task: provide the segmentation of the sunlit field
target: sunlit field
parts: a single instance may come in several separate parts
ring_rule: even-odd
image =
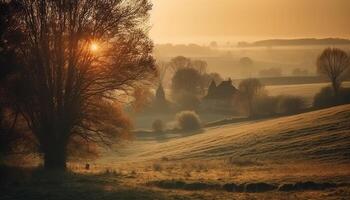
[[[303,97],[306,101],[308,105],[311,105],[314,97],[321,89],[331,85],[328,83],[316,83],[314,84],[308,84],[288,85],[280,85],[266,86],[266,89],[268,93],[274,96],[281,95],[290,95],[299,96]],[[350,87],[350,82],[344,82],[342,86],[347,88]]]
[[[71,165],[73,170],[86,173],[105,173],[112,177],[122,177],[123,181],[132,187],[142,185],[153,190],[165,192],[170,196],[181,193],[186,196],[198,195],[198,198],[210,199],[216,196],[225,199],[229,199],[233,196],[237,198],[280,198],[289,197],[321,199],[325,196],[331,196],[335,199],[348,196],[349,192],[348,183],[350,176],[350,164],[348,158],[350,151],[350,137],[348,129],[349,125],[350,107],[347,105],[293,116],[267,120],[262,120],[215,127],[206,129],[199,133],[157,135],[136,135],[135,140],[123,148],[118,146],[113,153],[108,153],[92,164],[92,171],[85,171],[83,163]],[[232,194],[228,192],[220,192],[225,184],[233,183],[237,184],[262,183],[274,185],[274,189],[268,189],[266,193],[252,194]],[[287,192],[279,191],[283,184],[302,182],[308,181],[315,183],[337,183],[344,186],[318,191],[292,191]],[[335,164],[338,170],[334,170]]]

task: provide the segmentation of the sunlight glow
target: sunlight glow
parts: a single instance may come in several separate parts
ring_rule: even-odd
[[[90,45],[90,50],[93,52],[95,52],[99,50],[99,46],[96,42],[92,42]]]

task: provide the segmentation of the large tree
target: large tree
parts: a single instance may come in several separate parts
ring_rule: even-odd
[[[318,58],[317,63],[317,71],[322,75],[324,75],[328,77],[332,84],[333,90],[335,95],[337,95],[340,87],[341,87],[342,79],[345,72],[350,66],[350,58],[348,54],[347,56],[347,53],[340,49],[336,48],[326,48]]]
[[[71,140],[79,138],[85,141],[109,144],[124,128],[123,120],[118,119],[117,112],[113,112],[113,102],[121,99],[124,94],[148,80],[155,74],[154,61],[151,55],[153,46],[147,35],[147,21],[151,7],[149,0],[81,0],[77,1],[57,0],[13,0],[9,2],[18,12],[11,12],[16,21],[6,29],[19,29],[24,36],[24,40],[14,43],[18,50],[16,54],[17,60],[21,65],[21,70],[14,79],[12,85],[14,107],[19,109],[39,144],[44,160],[44,167],[49,168],[66,169],[67,147]]]
[[[5,97],[9,96],[8,95],[6,90],[6,86],[9,78],[18,68],[16,60],[16,47],[7,44],[11,43],[18,38],[18,31],[14,30],[8,30],[8,27],[16,20],[11,17],[11,13],[17,11],[7,2],[0,1],[0,166],[7,155],[12,152],[12,148],[14,143],[17,139],[17,134],[14,129],[13,123],[16,119],[18,115],[8,112],[9,106],[9,99]]]

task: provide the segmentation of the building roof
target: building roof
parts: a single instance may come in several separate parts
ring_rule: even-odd
[[[237,89],[233,86],[232,81],[231,79],[230,79],[226,81],[222,81],[217,87],[214,81],[212,81],[208,89],[208,92],[205,98],[210,99],[225,99],[232,98],[232,97],[237,91]]]

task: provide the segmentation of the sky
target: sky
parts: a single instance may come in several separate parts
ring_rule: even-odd
[[[152,0],[154,6],[151,15],[151,24],[150,37],[157,43],[195,43],[206,44],[212,41],[224,42],[253,41],[261,39],[282,38],[299,38],[306,37],[310,38],[337,37],[350,38],[350,0]]]

